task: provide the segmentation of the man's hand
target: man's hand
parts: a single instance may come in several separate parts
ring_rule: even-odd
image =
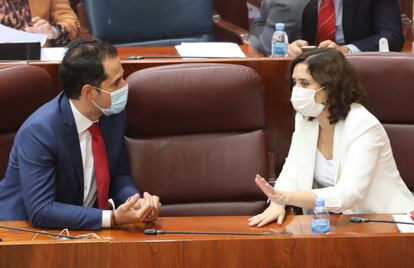
[[[114,212],[114,216],[117,224],[126,224],[133,223],[145,220],[151,212],[151,207],[149,206],[151,205],[146,202],[140,205],[139,204],[140,201],[139,194],[135,194],[123,204],[118,207]],[[134,207],[136,207],[139,206],[139,209],[135,209]]]
[[[330,40],[325,40],[319,44],[318,48],[333,48],[339,51],[344,54],[345,54],[349,53],[350,49],[345,46],[341,46]]]
[[[155,195],[150,195],[149,193],[145,192],[144,193],[144,198],[139,199],[139,200],[135,206],[134,204],[134,209],[138,210],[142,207],[148,206],[150,207],[150,211],[144,220],[144,221],[149,222],[151,222],[157,219],[159,215],[161,205],[159,197]]]
[[[32,26],[26,26],[25,31],[33,33],[46,34],[48,39],[57,39],[59,35],[59,34],[58,30],[54,27],[47,21],[38,17],[33,17],[32,20]]]
[[[299,55],[303,52],[301,48],[301,47],[306,46],[308,46],[308,42],[304,40],[297,40],[288,45],[288,55],[293,57],[297,57]]]

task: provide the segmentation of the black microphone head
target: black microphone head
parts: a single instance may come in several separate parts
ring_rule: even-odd
[[[154,229],[145,229],[144,232],[144,234],[149,235],[156,235],[158,234],[158,230]]]
[[[350,220],[350,222],[362,223],[369,222],[370,220],[366,218],[358,217],[351,217]]]
[[[350,222],[361,223],[362,222],[362,218],[360,217],[351,217],[350,220]]]

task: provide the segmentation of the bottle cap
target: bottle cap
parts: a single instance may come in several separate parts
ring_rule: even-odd
[[[284,31],[285,29],[285,24],[283,23],[276,23],[275,26],[276,31]]]
[[[315,204],[317,207],[324,206],[325,206],[325,200],[322,198],[317,198],[315,202]]]

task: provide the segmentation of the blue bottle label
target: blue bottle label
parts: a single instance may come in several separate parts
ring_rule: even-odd
[[[272,46],[272,55],[285,55],[287,54],[288,44],[286,43],[273,43]]]
[[[328,233],[330,228],[329,220],[325,219],[316,219],[312,220],[312,232],[315,233]]]

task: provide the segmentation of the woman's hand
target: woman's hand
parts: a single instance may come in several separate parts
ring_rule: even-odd
[[[56,39],[59,37],[59,33],[57,29],[54,27],[47,21],[38,17],[33,17],[32,20],[32,26],[25,27],[25,31],[33,33],[46,34],[48,39]]]
[[[256,215],[248,220],[249,227],[250,226],[254,226],[261,227],[270,223],[276,220],[279,225],[281,225],[282,224],[286,213],[284,205],[283,207],[272,202],[271,203],[270,205],[263,213]]]
[[[271,199],[271,201],[279,205],[284,206],[288,204],[289,196],[289,192],[279,191],[275,189],[262,177],[260,175],[256,175],[255,181],[259,188],[261,189],[263,193]]]

